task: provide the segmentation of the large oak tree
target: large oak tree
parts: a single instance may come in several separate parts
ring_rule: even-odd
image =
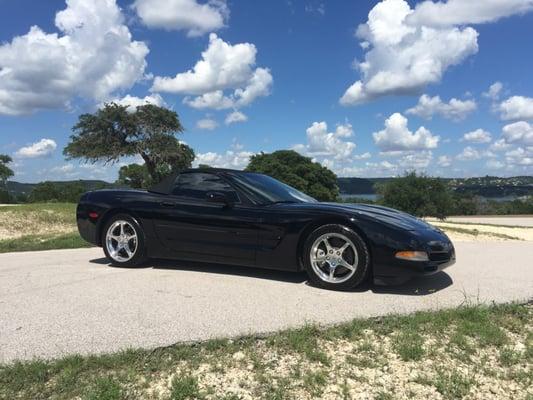
[[[246,171],[257,172],[269,175],[321,201],[335,201],[340,193],[337,184],[337,177],[331,170],[292,150],[280,150],[269,154],[265,153],[256,154],[251,157],[249,165],[246,167]]]
[[[74,133],[63,152],[67,159],[82,159],[88,162],[95,162],[114,163],[124,157],[140,155],[144,161],[146,169],[152,183],[157,183],[169,173],[189,167],[194,159],[194,151],[188,146],[178,141],[176,135],[184,131],[176,112],[165,108],[150,104],[139,106],[132,112],[128,107],[114,103],[109,103],[95,113],[81,115],[77,123],[72,129]]]

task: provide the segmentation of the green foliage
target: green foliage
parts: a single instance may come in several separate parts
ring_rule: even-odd
[[[145,165],[134,164],[125,165],[121,167],[119,171],[119,176],[117,182],[118,184],[125,185],[132,188],[148,188],[151,184],[151,178]]]
[[[380,185],[377,192],[382,196],[381,202],[385,205],[420,217],[431,216],[443,219],[453,212],[453,198],[450,190],[444,181],[438,178],[434,178],[421,174],[419,175],[415,172],[410,172],[401,177]]]
[[[77,203],[82,194],[87,191],[85,186],[80,182],[59,183],[55,182],[46,181],[36,185],[30,194],[28,200],[33,203],[38,202],[64,202]]]
[[[171,393],[170,398],[173,400],[193,400],[198,399],[201,395],[198,385],[198,382],[196,378],[192,376],[180,376],[178,375],[173,378],[171,386]]]
[[[10,156],[6,155],[0,154],[0,186],[5,186],[5,184],[8,178],[14,175],[14,172],[6,165],[12,162],[12,158]]]
[[[118,162],[122,157],[140,155],[143,159],[149,176],[154,183],[158,182],[168,173],[190,166],[194,158],[194,151],[185,144],[179,143],[175,135],[184,131],[176,112],[165,108],[150,104],[139,106],[134,112],[128,111],[128,107],[113,103],[109,103],[95,113],[81,115],[77,123],[73,128],[74,133],[70,138],[70,142],[65,148],[63,152],[68,159],[78,158],[90,162],[102,161],[108,163]]]
[[[321,201],[335,201],[339,194],[336,175],[327,168],[296,152],[291,150],[281,150],[269,154],[263,153],[257,154],[252,156],[249,164],[246,168],[246,171],[257,172],[266,174],[287,184]]]

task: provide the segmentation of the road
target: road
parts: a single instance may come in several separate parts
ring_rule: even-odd
[[[173,262],[159,262],[149,267],[134,269],[109,267],[98,248],[0,254],[0,363],[16,359],[49,358],[70,354],[110,352],[133,347],[156,347],[178,342],[254,333],[263,333],[313,322],[328,324],[364,317],[456,306],[466,302],[503,302],[527,300],[533,297],[533,242],[456,243],[458,262],[444,273],[413,281],[405,286],[389,288],[373,287],[350,293],[321,290],[307,285],[304,274],[276,272],[252,269]]]

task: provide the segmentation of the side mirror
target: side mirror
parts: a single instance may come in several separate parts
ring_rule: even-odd
[[[230,205],[230,202],[225,194],[221,192],[208,192],[206,196],[208,202],[217,203],[225,205]]]

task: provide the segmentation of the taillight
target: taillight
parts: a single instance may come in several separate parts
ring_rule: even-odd
[[[99,216],[100,215],[96,212],[89,212],[89,218],[93,219],[97,219]]]

